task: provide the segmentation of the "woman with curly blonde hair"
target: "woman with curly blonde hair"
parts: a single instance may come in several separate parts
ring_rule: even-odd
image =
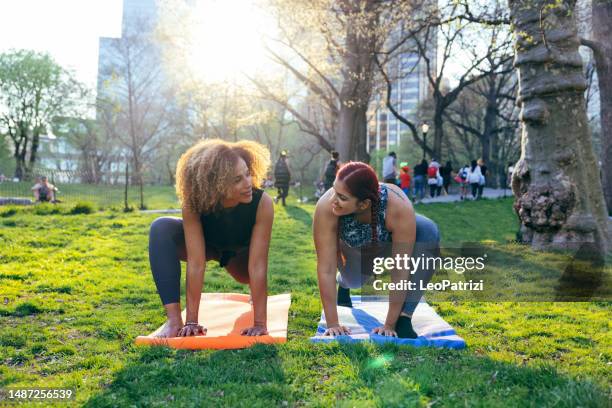
[[[205,335],[207,330],[200,325],[198,311],[207,260],[216,260],[239,282],[249,285],[254,309],[254,326],[243,331],[243,335],[267,335],[266,319],[267,313],[267,274],[268,254],[273,218],[273,200],[259,187],[265,178],[270,163],[269,152],[264,146],[252,141],[228,142],[218,139],[200,141],[182,155],[177,165],[176,178],[176,191],[182,205],[182,218],[162,217],[155,220],[150,227],[149,256],[153,276],[167,315],[167,321],[158,336],[165,337]],[[186,280],[186,321],[182,322],[180,302],[180,260],[187,261]]]

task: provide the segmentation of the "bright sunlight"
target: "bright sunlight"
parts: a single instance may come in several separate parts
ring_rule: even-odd
[[[270,64],[267,58],[263,39],[273,31],[273,21],[253,1],[243,0],[222,1],[214,0],[201,0],[196,7],[197,23],[193,33],[193,49],[191,53],[190,63],[192,70],[206,82],[214,82],[229,81],[240,82],[244,80],[244,74],[251,75],[257,72],[265,71]]]

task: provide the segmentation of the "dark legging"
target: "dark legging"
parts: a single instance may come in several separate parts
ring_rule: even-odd
[[[477,196],[479,185],[479,183],[471,183],[471,191],[473,198],[476,198]]]
[[[286,198],[288,197],[289,191],[289,185],[281,185],[277,186],[278,194],[276,198],[277,200],[281,199],[283,205],[286,205]]]
[[[159,295],[163,304],[179,303],[180,297],[181,266],[179,261],[186,261],[187,257],[182,219],[173,217],[159,217],[151,224],[149,238],[149,258],[152,272]],[[249,284],[248,265],[249,252],[247,247],[235,254],[224,267],[236,281],[245,284]],[[221,255],[214,248],[206,246],[206,261],[213,260],[220,260]]]

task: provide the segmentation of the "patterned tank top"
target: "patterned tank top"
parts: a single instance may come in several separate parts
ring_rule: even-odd
[[[355,213],[339,217],[339,229],[340,239],[349,246],[354,248],[359,247],[372,242],[372,236],[371,225],[358,222],[355,217]],[[379,184],[379,190],[380,204],[376,215],[377,219],[377,228],[378,242],[391,242],[391,233],[386,229],[385,220],[388,197],[388,188],[383,184]]]

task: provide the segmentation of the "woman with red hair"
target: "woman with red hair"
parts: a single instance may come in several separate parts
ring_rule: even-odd
[[[439,233],[436,224],[428,218],[415,214],[412,204],[400,188],[392,184],[379,182],[375,172],[369,165],[359,162],[348,162],[338,171],[333,187],[318,200],[314,215],[313,232],[317,256],[317,270],[320,293],[327,324],[326,335],[350,334],[350,330],[338,321],[337,305],[352,307],[349,288],[358,288],[374,276],[372,271],[362,271],[362,257],[367,253],[366,248],[378,245],[391,247],[395,254],[400,253],[437,255],[439,248]],[[377,334],[407,338],[416,338],[411,319],[422,294],[419,279],[425,285],[431,279],[432,271],[421,268],[409,277],[405,270],[405,278],[417,283],[416,290],[409,291],[407,297],[405,291],[390,292],[388,315],[384,325],[373,330]],[[394,280],[401,275],[392,275]],[[337,293],[335,283],[339,284]],[[336,267],[340,271],[336,276]]]

